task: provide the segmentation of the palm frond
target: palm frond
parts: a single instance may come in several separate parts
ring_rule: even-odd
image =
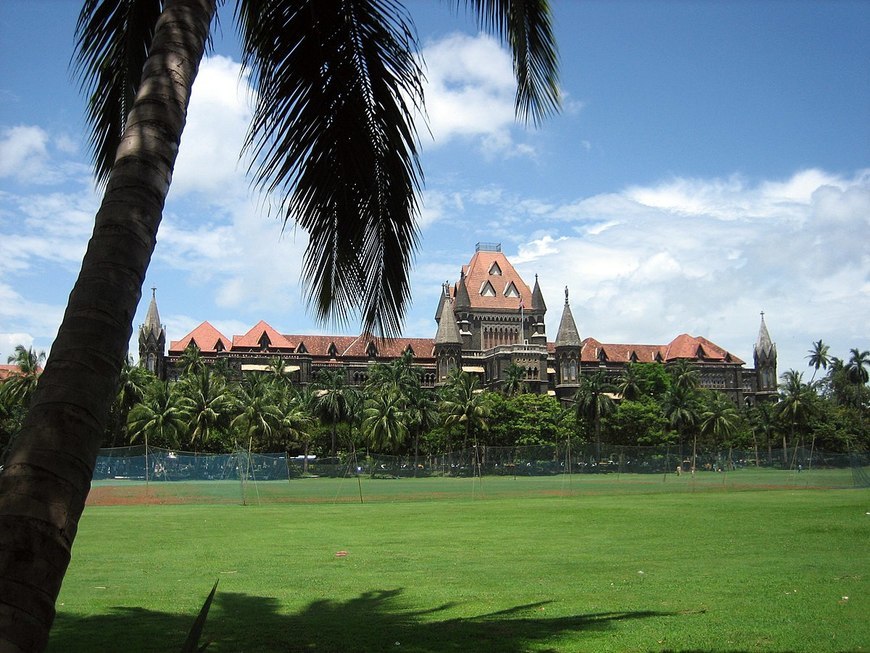
[[[537,125],[558,110],[560,103],[560,95],[558,83],[558,51],[552,28],[549,0],[464,0],[464,4],[477,15],[478,22],[482,29],[493,33],[511,48],[514,72],[518,84],[515,105],[517,116],[524,121]],[[457,8],[463,0],[457,0]]]
[[[415,220],[418,213],[417,196],[422,182],[413,112],[422,105],[422,72],[414,56],[416,41],[413,25],[401,5],[391,0],[244,0],[239,4],[238,22],[243,42],[243,62],[251,71],[258,97],[245,148],[255,156],[251,167],[260,189],[279,195],[284,222],[294,222],[307,231],[310,239],[304,258],[303,273],[310,302],[318,319],[346,322],[348,315],[360,311],[364,329],[387,335],[398,334],[410,294],[409,271],[418,236]]]
[[[87,118],[91,126],[90,143],[98,183],[105,183],[114,162],[116,151],[126,123],[127,116],[140,83],[143,67],[149,51],[157,20],[162,10],[163,0],[86,0],[79,16],[76,28],[76,49],[74,71],[80,82],[82,91],[89,96]]]

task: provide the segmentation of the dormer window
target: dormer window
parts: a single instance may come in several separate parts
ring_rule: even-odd
[[[214,350],[217,352],[221,352],[225,350],[225,347],[222,340],[218,339],[214,346]]]
[[[608,360],[607,354],[606,353],[603,347],[598,350],[598,354],[597,357],[600,362],[604,362]]]
[[[482,285],[480,291],[480,295],[486,297],[495,297],[496,293],[495,289],[489,281],[485,281]]]
[[[493,262],[492,266],[490,267],[489,274],[492,276],[500,276],[502,275],[502,271],[497,262]]]
[[[702,346],[700,344],[697,349],[695,354],[696,358],[701,359],[705,358],[705,352]]]
[[[333,342],[329,345],[327,353],[329,357],[333,358],[337,357],[338,351],[336,346],[334,342]]]
[[[377,357],[378,353],[377,347],[374,342],[369,342],[368,347],[367,345],[366,353],[369,358],[373,358]]]
[[[410,344],[408,344],[403,352],[412,356],[416,355],[415,354],[414,351]]]
[[[271,342],[268,336],[264,330],[258,342],[261,351],[265,351],[270,347]]]
[[[504,291],[504,296],[511,298],[518,298],[520,295],[513,281],[507,284],[507,285]]]
[[[636,351],[632,351],[629,357],[630,362],[635,363],[637,363],[639,359],[638,358]]]
[[[296,353],[305,354],[309,353],[308,352],[308,351],[304,343],[305,342],[300,342],[296,350]]]
[[[656,352],[654,359],[655,362],[662,363],[663,361],[663,357],[662,357],[660,352]]]

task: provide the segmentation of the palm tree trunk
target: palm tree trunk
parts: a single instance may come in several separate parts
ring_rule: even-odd
[[[96,458],[115,394],[146,272],[152,254],[186,116],[187,105],[215,8],[215,0],[177,0],[168,2],[157,25],[151,53],[145,65],[140,90],[129,117],[79,275],[21,433],[9,455],[6,468],[0,476],[0,618],[0,651],[39,651],[45,648],[55,613],[54,604],[71,557],[71,549],[89,489]]]

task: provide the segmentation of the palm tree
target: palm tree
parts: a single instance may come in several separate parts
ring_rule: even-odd
[[[829,354],[829,346],[821,340],[815,341],[811,350],[808,351],[807,359],[809,360],[809,366],[815,368],[810,382],[814,382],[815,376],[819,369],[827,369],[831,361]]]
[[[303,476],[308,474],[308,457],[316,420],[314,409],[316,397],[309,386],[297,391],[281,395],[281,399],[279,407],[282,415],[279,427],[285,438],[285,451],[288,447],[287,438],[291,439],[302,445],[303,451]]]
[[[130,412],[135,405],[143,401],[147,387],[155,378],[153,374],[144,367],[135,364],[132,358],[128,356],[123,363],[120,375],[118,391],[110,413],[110,433],[112,446],[118,446],[129,440],[127,428],[127,420]]]
[[[613,390],[612,386],[607,380],[603,371],[600,370],[591,375],[581,377],[579,387],[574,396],[575,410],[575,415],[578,421],[582,419],[593,424],[596,444],[596,462],[601,460],[601,419],[612,412],[615,406],[614,402],[610,394]]]
[[[641,386],[641,380],[636,363],[628,363],[618,378],[615,388],[618,393],[625,399],[631,401],[637,401],[643,394]]]
[[[349,389],[346,384],[343,370],[322,370],[319,374],[316,382],[317,396],[315,407],[317,413],[325,424],[329,424],[331,428],[331,442],[330,455],[335,457],[337,448],[337,431],[338,425],[345,422],[349,415]]]
[[[732,402],[718,392],[711,394],[705,410],[701,413],[699,427],[701,435],[710,437],[714,443],[723,443],[736,432],[740,417]],[[693,467],[696,467],[696,450],[693,450]],[[729,460],[730,458],[730,447],[729,445]]]
[[[693,452],[696,448],[697,426],[700,411],[697,392],[690,383],[683,382],[682,384],[675,382],[665,393],[662,406],[665,415],[672,430],[677,433],[679,439],[680,455],[680,464],[683,464],[683,444],[687,433],[691,430],[693,434]],[[695,461],[693,457],[692,472],[695,468]]]
[[[405,411],[405,415],[409,430],[413,434],[414,444],[414,473],[416,477],[419,464],[419,443],[422,433],[429,431],[437,424],[440,418],[439,406],[434,400],[431,391],[424,389],[418,385],[414,390]]]
[[[363,434],[371,447],[376,451],[388,451],[395,452],[405,440],[408,434],[408,429],[403,410],[404,402],[398,394],[393,392],[373,394],[366,402],[363,413],[362,428]]]
[[[282,416],[278,406],[278,398],[275,394],[272,384],[260,375],[255,375],[246,379],[236,387],[236,399],[235,403],[236,415],[229,423],[242,439],[241,444],[251,445],[255,442],[258,447],[272,438],[275,433],[280,429]]]
[[[131,444],[141,436],[144,440],[146,451],[149,445],[149,440],[167,446],[176,446],[187,429],[187,417],[181,404],[181,399],[167,382],[155,379],[147,388],[142,402],[133,407],[128,416],[128,430]]]
[[[228,426],[234,402],[234,398],[223,377],[215,373],[205,365],[198,372],[185,375],[178,384],[181,405],[188,421],[188,428],[187,432],[190,444],[194,445],[194,449],[205,444]]]
[[[239,435],[243,436],[243,443],[255,442],[259,444],[271,439],[274,433],[280,429],[283,416],[279,407],[280,398],[274,390],[274,386],[263,376],[256,375],[246,379],[236,387],[236,405],[237,415],[231,420],[231,425]]]
[[[450,375],[443,391],[441,408],[445,426],[462,425],[464,432],[463,450],[467,449],[469,437],[473,434],[474,467],[478,469],[477,430],[487,430],[490,411],[483,391],[478,388],[478,378],[457,368]]]
[[[204,369],[205,363],[201,355],[200,348],[194,343],[190,343],[184,350],[179,360],[179,367],[183,377],[194,375]]]
[[[804,425],[814,410],[814,401],[817,397],[811,386],[803,382],[803,374],[793,370],[788,370],[781,377],[783,381],[780,385],[780,401],[777,405],[777,412],[780,419],[789,429],[790,438],[794,446],[794,456],[797,456],[798,440],[795,436],[795,431]],[[787,447],[785,431],[783,431],[783,465],[788,466]]]
[[[692,365],[690,361],[686,359],[680,359],[667,368],[672,377],[673,381],[672,385],[692,391],[696,389],[700,386],[700,374]]]
[[[91,93],[89,110],[96,172],[105,189],[93,233],[33,402],[0,479],[0,578],[16,580],[16,592],[5,592],[0,648],[26,641],[37,650],[45,646],[54,608],[116,389],[143,283],[152,254],[183,131],[190,94],[216,15],[217,0],[86,0],[77,26],[78,66],[84,88]],[[254,172],[261,189],[277,192],[282,211],[310,234],[303,267],[315,315],[342,319],[359,306],[364,328],[396,333],[409,299],[409,270],[416,241],[417,194],[421,179],[413,122],[414,108],[422,104],[422,74],[409,17],[398,3],[387,0],[303,3],[299,0],[237,0],[244,63],[258,92],[247,146],[254,156]],[[517,112],[535,124],[558,106],[555,51],[547,3],[479,0],[468,5],[482,17],[481,26],[497,33],[512,50],[518,83]]]
[[[502,390],[506,396],[514,396],[525,391],[525,385],[524,381],[525,373],[525,369],[520,365],[512,362],[505,370],[505,376],[502,385]]]
[[[18,367],[4,383],[4,390],[9,400],[27,408],[36,389],[38,379],[42,371],[41,367],[45,359],[46,355],[44,351],[36,352],[32,347],[26,348],[20,344],[14,348],[14,354],[8,357],[7,362]]]
[[[846,363],[845,368],[849,381],[856,385],[865,385],[870,379],[870,350],[861,351],[857,348],[850,349],[850,357],[848,363]]]

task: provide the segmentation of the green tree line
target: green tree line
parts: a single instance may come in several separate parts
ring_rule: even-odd
[[[870,447],[868,374],[870,353],[853,349],[846,360],[828,356],[828,347],[818,340],[807,357],[814,376],[807,382],[800,371],[788,370],[782,376],[778,401],[738,407],[721,392],[700,388],[699,374],[686,360],[667,367],[658,363],[631,363],[615,379],[601,371],[582,376],[577,392],[567,407],[551,396],[527,393],[520,366],[510,366],[499,392],[482,391],[477,377],[458,370],[438,390],[422,387],[422,372],[409,353],[393,361],[373,365],[363,386],[349,386],[342,370],[323,370],[311,385],[292,384],[279,357],[272,360],[268,370],[234,379],[225,365],[206,365],[195,348],[187,350],[181,360],[181,376],[177,382],[163,382],[128,358],[121,368],[119,385],[103,441],[105,448],[137,444],[204,452],[227,452],[239,447],[298,455],[332,456],[359,451],[415,456],[486,446],[561,446],[570,442],[597,446],[607,445],[674,446],[690,461],[699,450],[728,449],[755,450],[757,459],[777,448],[786,466],[790,452],[803,445],[834,452],[863,451]],[[0,385],[0,433],[4,450],[15,436],[35,384],[44,354],[19,346],[8,360],[19,368]]]

